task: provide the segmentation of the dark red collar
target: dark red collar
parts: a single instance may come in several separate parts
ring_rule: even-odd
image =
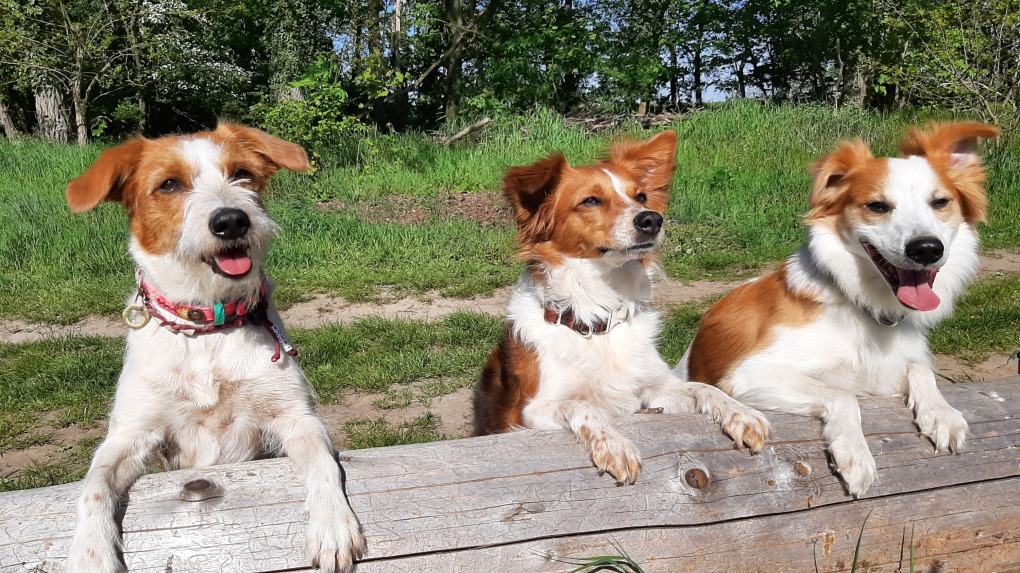
[[[610,328],[609,321],[599,321],[590,325],[577,319],[571,308],[568,308],[561,311],[550,305],[544,306],[544,318],[547,323],[557,325],[563,325],[586,337],[593,335],[606,333]]]
[[[268,294],[268,282],[264,276],[257,297],[245,297],[223,303],[217,303],[210,307],[190,305],[174,302],[144,279],[139,269],[138,276],[138,295],[142,300],[142,305],[132,305],[125,309],[124,314],[125,323],[132,328],[138,329],[144,327],[151,316],[160,321],[160,325],[176,332],[189,331],[193,334],[203,334],[234,327],[239,327],[249,323],[264,327],[275,340],[275,351],[271,360],[276,363],[281,355],[281,349],[291,356],[297,356],[297,350],[287,339],[283,332],[268,316],[269,299]],[[132,322],[129,317],[134,313],[140,313],[143,319]]]

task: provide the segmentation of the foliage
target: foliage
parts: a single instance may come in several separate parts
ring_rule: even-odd
[[[252,113],[266,129],[280,137],[314,149],[336,148],[342,146],[345,138],[353,138],[366,133],[369,128],[355,116],[347,114],[348,93],[337,80],[338,67],[335,63],[320,59],[298,80],[289,85],[299,91],[298,96],[280,100],[273,104],[258,104],[252,108]]]
[[[913,49],[904,48],[901,60],[882,67],[890,81],[901,87],[914,103],[974,114],[987,121],[1002,125],[1009,132],[1020,125],[1020,7],[1012,0],[991,0],[978,3],[953,0],[939,3],[919,2],[887,2],[888,25],[903,31],[906,40],[913,44]]]
[[[104,136],[119,137],[134,130],[156,133],[207,127],[223,116],[297,130],[303,141],[330,146],[352,120],[386,131],[433,129],[459,117],[526,112],[542,106],[565,114],[596,107],[632,113],[640,101],[653,110],[680,110],[727,96],[886,109],[920,106],[964,112],[1012,129],[1020,125],[1020,11],[1013,0],[964,1],[890,0],[602,0],[421,0],[103,0],[0,0],[0,66],[0,97],[20,131],[30,131],[33,116],[25,111],[43,84],[55,85],[74,114],[80,141],[89,138],[88,126]],[[125,99],[135,100],[138,113],[130,122],[112,116]],[[296,125],[304,120],[315,125],[301,132]],[[310,94],[318,100],[301,103]]]

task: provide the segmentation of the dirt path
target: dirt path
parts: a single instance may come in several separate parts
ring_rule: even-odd
[[[296,304],[280,314],[288,328],[314,328],[330,324],[347,323],[374,316],[391,319],[435,321],[460,310],[492,315],[503,315],[512,287],[502,287],[489,296],[469,299],[444,298],[435,292],[429,292],[420,298],[408,297],[390,301],[367,303],[353,303],[341,298],[315,294],[310,300]],[[0,319],[0,339],[10,343],[28,342],[53,337],[73,335],[93,335],[109,337],[125,336],[126,328],[118,318],[109,316],[91,316],[71,325],[60,325]],[[656,289],[656,303],[660,306],[697,301],[720,295],[739,285],[743,281],[664,281]]]
[[[312,299],[295,305],[281,313],[288,328],[314,328],[329,324],[348,323],[372,316],[376,316],[388,319],[437,320],[457,311],[467,311],[493,315],[502,315],[510,293],[510,287],[504,287],[494,292],[491,296],[468,299],[445,298],[432,291],[419,298],[409,298],[373,303],[353,303],[340,298],[316,294]],[[51,337],[73,335],[123,336],[126,328],[118,318],[107,316],[92,316],[71,325],[57,325],[14,320],[0,319],[0,340],[10,343],[28,342]],[[688,281],[666,280],[656,287],[656,305],[662,307],[669,305],[695,302],[724,294],[744,281]],[[978,275],[984,277],[1020,272],[1020,253],[1010,250],[1000,250],[982,256]]]

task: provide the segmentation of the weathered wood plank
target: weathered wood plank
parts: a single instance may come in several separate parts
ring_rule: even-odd
[[[804,511],[694,526],[631,529],[492,546],[388,560],[368,561],[359,568],[359,573],[439,571],[450,572],[506,571],[561,572],[574,568],[565,564],[572,557],[620,554],[620,548],[650,572],[732,573],[736,572],[799,573],[816,570],[822,573],[849,572],[858,536],[867,517],[861,548],[861,564],[870,573],[908,571],[911,530],[913,526],[916,571],[965,572],[1020,571],[1020,516],[1015,508],[1020,501],[1020,489],[1016,480],[1008,479],[903,495],[879,497]]]
[[[874,508],[868,531],[884,532],[874,540],[873,564],[893,569],[891,558],[900,548],[902,526],[916,522],[925,557],[953,565],[942,570],[993,571],[1020,564],[1020,394],[1020,377],[1005,380],[943,388],[948,401],[963,412],[972,428],[967,450],[958,455],[934,454],[928,441],[918,435],[909,411],[899,399],[863,399],[864,428],[879,468],[879,479],[864,500],[851,502],[827,466],[817,422],[807,418],[769,414],[776,435],[760,456],[734,450],[716,426],[701,416],[638,415],[619,426],[644,454],[644,466],[637,485],[617,488],[608,477],[598,477],[585,456],[566,432],[523,431],[515,434],[344,453],[350,499],[366,529],[371,549],[360,571],[518,570],[563,572],[572,568],[543,557],[604,553],[614,539],[641,562],[658,564],[652,570],[735,570],[790,571],[810,569],[812,540],[831,530],[830,552],[853,546],[864,514]],[[300,511],[305,492],[300,477],[287,459],[145,476],[133,487],[124,522],[126,558],[132,571],[273,571],[299,569],[307,565],[299,549],[306,525]],[[0,495],[0,572],[54,571],[68,544],[78,483]],[[182,485],[199,477],[217,484],[203,501],[181,501]],[[819,553],[819,571],[839,571],[839,556],[824,561]],[[691,485],[698,469],[709,478],[704,488]]]

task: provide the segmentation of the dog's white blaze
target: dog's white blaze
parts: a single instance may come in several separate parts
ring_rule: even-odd
[[[215,174],[219,174],[219,179],[227,178],[223,171],[223,151],[222,146],[204,137],[191,137],[193,138],[182,139],[179,143],[180,157],[191,167],[196,181],[193,186],[199,187],[198,179],[207,179]]]
[[[622,181],[609,169],[603,168],[602,170],[611,180],[613,184],[613,187],[617,194],[628,203],[636,203],[636,201],[627,194]]]
[[[888,218],[874,225],[863,225],[856,230],[858,241],[863,239],[877,247],[885,259],[896,267],[918,269],[923,267],[906,256],[905,249],[908,242],[925,237],[935,237],[946,247],[943,258],[933,266],[941,267],[948,258],[948,252],[956,234],[956,229],[946,224],[937,217],[931,203],[939,194],[940,183],[936,174],[924,157],[910,157],[905,159],[895,158],[888,159],[888,174],[883,191],[892,209]]]
[[[603,167],[602,171],[612,180],[614,190],[625,202],[627,208],[621,211],[614,227],[613,234],[614,240],[619,249],[626,249],[633,245],[635,231],[634,220],[638,213],[646,210],[643,205],[627,194],[622,180],[609,169]],[[619,258],[616,253],[611,253],[607,259],[617,259],[621,261],[630,259],[626,254]],[[663,235],[660,231],[655,240],[656,245],[661,244]]]

